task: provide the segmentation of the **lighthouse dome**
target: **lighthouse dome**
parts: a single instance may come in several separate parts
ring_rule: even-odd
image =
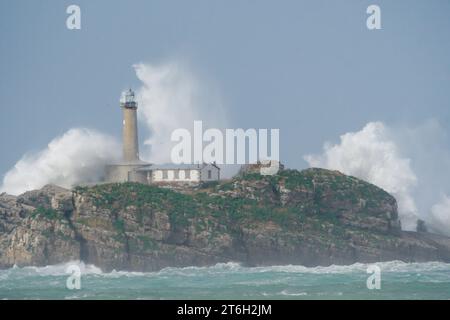
[[[120,100],[121,106],[129,107],[134,108],[137,106],[135,98],[135,94],[133,90],[129,89],[127,90],[122,92]]]

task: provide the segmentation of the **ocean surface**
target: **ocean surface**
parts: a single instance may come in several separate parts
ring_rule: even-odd
[[[301,266],[244,267],[236,263],[228,263],[207,267],[166,268],[158,272],[141,273],[116,271],[105,273],[95,266],[74,262],[44,267],[16,267],[6,270],[0,270],[0,299],[7,299],[450,299],[450,264],[437,262],[419,263],[392,262],[376,263],[380,271],[380,289],[367,289],[367,279],[372,275],[366,272],[369,264],[356,264],[348,266],[336,266],[308,268]],[[82,272],[78,282],[73,278],[68,279],[71,273],[67,273],[69,265]],[[73,288],[74,284],[79,283],[81,289],[67,289],[67,283]]]

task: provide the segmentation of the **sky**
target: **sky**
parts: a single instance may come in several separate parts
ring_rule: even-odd
[[[291,167],[305,167],[304,154],[318,152],[326,140],[335,141],[340,134],[362,128],[368,121],[383,121],[391,124],[418,123],[428,118],[437,118],[449,130],[450,74],[450,2],[445,0],[423,1],[218,1],[195,0],[189,1],[44,1],[2,0],[0,4],[0,93],[1,97],[0,142],[2,149],[0,160],[0,174],[4,174],[25,153],[42,148],[54,137],[75,126],[92,127],[120,138],[120,111],[117,98],[125,87],[138,87],[140,83],[131,65],[138,63],[157,64],[172,60],[184,60],[200,78],[213,82],[220,92],[231,128],[280,128],[280,149],[282,161]],[[366,26],[366,7],[371,4],[380,5],[382,15],[382,30],[368,30]],[[65,23],[67,18],[66,9],[71,4],[79,4],[82,14],[82,30],[67,30]]]

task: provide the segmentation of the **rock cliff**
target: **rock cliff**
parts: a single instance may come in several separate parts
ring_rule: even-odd
[[[73,190],[50,186],[15,197],[5,194],[0,195],[0,268],[30,265],[40,266],[76,260],[94,264],[106,271],[113,270],[152,271],[166,267],[199,266],[231,261],[241,262],[247,265],[299,264],[309,266],[393,260],[414,261],[450,261],[450,238],[431,234],[401,231],[395,199],[380,188],[358,179],[333,171],[318,169],[309,169],[303,171],[283,170],[276,176],[262,176],[256,173],[250,173],[232,180],[193,188],[170,189],[133,183],[99,185],[91,187],[78,187]]]

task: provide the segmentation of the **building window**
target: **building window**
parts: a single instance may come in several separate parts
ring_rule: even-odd
[[[185,170],[185,178],[187,179],[191,179],[191,174],[190,170]]]
[[[175,180],[179,180],[179,171],[181,170],[175,170],[174,173],[174,178]]]
[[[212,171],[210,170],[208,170],[208,179],[212,179]]]
[[[168,178],[168,171],[167,170],[163,170],[162,172],[163,174],[162,178],[163,180],[167,180]]]

